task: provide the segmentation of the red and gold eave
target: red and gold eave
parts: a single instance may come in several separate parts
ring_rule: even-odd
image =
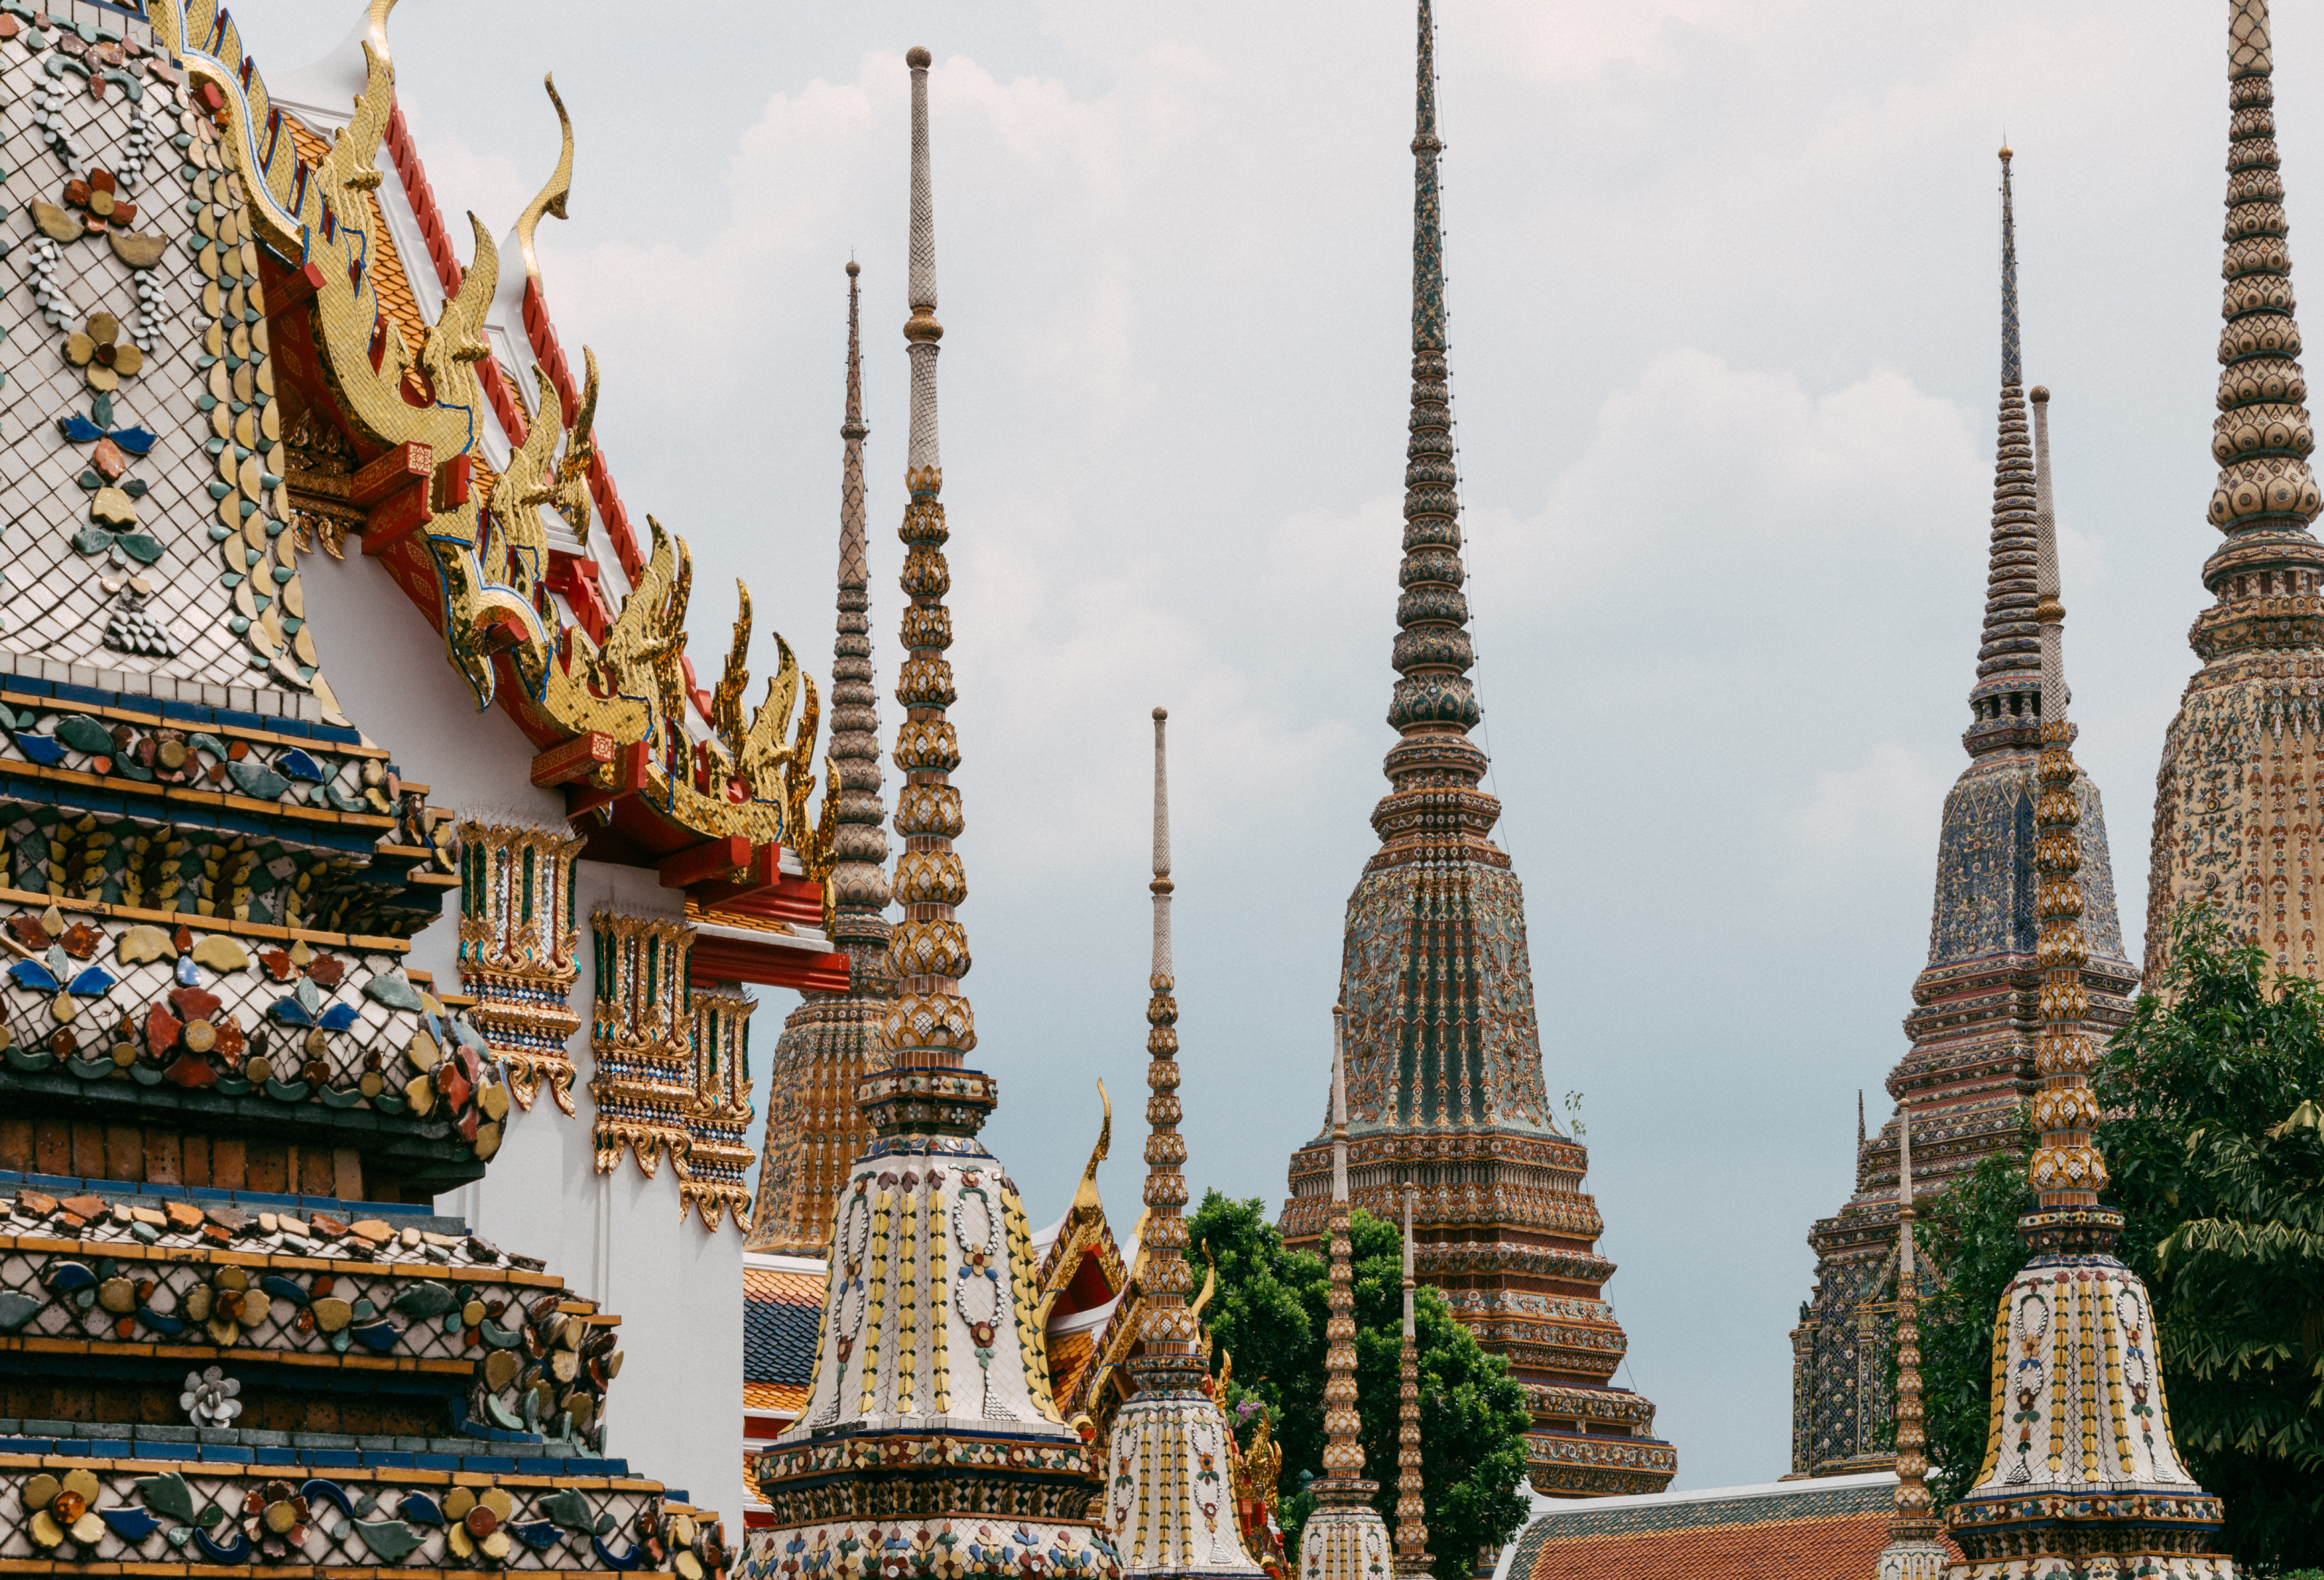
[[[665,886],[682,891],[696,909],[733,924],[698,940],[694,956],[696,978],[837,992],[849,985],[846,956],[793,929],[820,930],[826,913],[823,882],[803,870],[784,873],[784,844],[692,827],[668,805],[669,768],[653,760],[648,743],[591,730],[575,733],[543,706],[506,650],[491,655],[494,700],[536,748],[533,783],[560,789],[586,838],[586,859],[657,868]],[[446,637],[451,600],[425,528],[492,483],[475,450],[440,458],[426,443],[379,444],[348,411],[311,305],[328,284],[322,262],[290,262],[262,234],[261,271],[275,374],[312,414],[332,418],[356,458],[346,504],[363,514],[363,551],[381,563],[438,634]],[[614,620],[593,558],[552,550],[535,600],[557,635],[549,662],[573,675],[576,627],[602,646]],[[399,106],[391,106],[380,146],[393,161],[447,299],[458,293],[464,278]],[[649,569],[600,446],[590,444],[585,477],[591,503],[624,573],[636,585]],[[583,402],[534,276],[528,277],[523,296],[524,333],[542,374],[566,412]],[[409,281],[375,206],[369,216],[381,245],[366,254],[377,308],[372,372],[398,302],[416,320]],[[512,447],[524,446],[530,428],[512,382],[487,348],[475,364],[478,390]],[[329,158],[329,148],[295,119],[272,108],[265,118],[284,132],[301,156],[289,184],[303,196],[309,160]],[[235,107],[256,119],[256,106],[205,83],[198,91],[225,124]],[[690,657],[679,655],[685,704],[706,721],[711,696],[697,684]],[[712,785],[710,755],[694,743],[695,791],[739,798],[746,790]],[[422,371],[412,366],[397,392],[415,411],[431,403]],[[734,936],[754,931],[792,935],[778,945]],[[572,621],[556,620],[551,592],[570,606]]]

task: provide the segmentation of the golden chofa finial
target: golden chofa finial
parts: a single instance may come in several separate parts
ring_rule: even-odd
[[[2028,400],[2036,404],[2046,404],[2051,397],[2050,392],[2045,386],[2036,385],[2029,393]]]
[[[915,46],[908,51],[905,59],[908,68],[916,69],[925,69],[932,65],[932,56],[929,51],[924,47]]]
[[[1998,159],[2006,165],[2013,158],[2013,150],[2005,142],[1998,152]]]
[[[860,274],[860,264],[852,259],[844,265],[846,273],[852,280]]]

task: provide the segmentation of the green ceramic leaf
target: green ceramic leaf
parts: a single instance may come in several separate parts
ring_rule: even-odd
[[[181,1474],[173,1473],[140,1479],[134,1484],[147,1508],[156,1513],[181,1521],[194,1521],[195,1514],[190,1491]]]

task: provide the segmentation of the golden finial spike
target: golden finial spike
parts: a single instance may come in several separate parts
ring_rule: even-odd
[[[562,221],[567,217],[567,201],[569,194],[574,160],[574,141],[570,118],[549,75],[544,77],[544,87],[560,121],[560,153],[556,166],[545,185],[521,214],[515,230],[527,274],[537,285],[540,277],[534,243],[537,227],[544,215],[551,215]]]

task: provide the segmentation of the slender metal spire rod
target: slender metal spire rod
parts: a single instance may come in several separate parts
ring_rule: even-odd
[[[956,732],[946,713],[956,694],[946,653],[952,640],[952,617],[943,600],[950,586],[937,433],[936,364],[943,326],[937,322],[927,104],[928,51],[916,47],[906,55],[911,76],[911,208],[908,290],[911,315],[903,327],[910,363],[910,414],[906,480],[910,497],[899,534],[907,549],[900,586],[911,602],[902,620],[901,640],[908,652],[895,694],[907,711],[893,756],[904,776],[894,822],[906,845],[894,871],[894,894],[905,914],[890,935],[890,961],[901,982],[883,1027],[899,1069],[958,1069],[975,1043],[973,1007],[959,986],[972,964],[965,932],[955,914],[967,892],[963,865],[951,842],[963,829],[960,791],[949,779],[961,764]]]
[[[1193,1279],[1184,1254],[1188,1238],[1183,1211],[1188,1197],[1183,1173],[1186,1145],[1177,1128],[1181,1118],[1170,916],[1172,893],[1166,745],[1167,710],[1153,709],[1154,750],[1151,996],[1148,1010],[1148,1037],[1149,1134],[1144,1155],[1149,1168],[1143,1198],[1148,1209],[1143,1236],[1142,1287],[1147,1298],[1139,1329],[1143,1348],[1130,1364],[1139,1389],[1195,1387],[1204,1366],[1198,1351],[1198,1319],[1186,1307]]]
[[[1914,1225],[1916,1220],[1911,1146],[1912,1117],[1910,1107],[1900,1106],[1898,1116],[1900,1157],[1898,1197],[1899,1242],[1896,1300],[1897,1380],[1895,1410],[1896,1471],[1898,1482],[1889,1529],[1894,1542],[1934,1543],[1941,1530],[1926,1483],[1928,1467],[1921,1387]]]
[[[1324,1425],[1328,1439],[1321,1458],[1325,1480],[1350,1480],[1359,1476],[1364,1465],[1358,1398],[1351,1265],[1351,1214],[1347,1187],[1347,1125],[1344,1047],[1345,1006],[1333,1006],[1333,1197],[1329,1228],[1329,1281]]]
[[[2052,511],[2038,510],[2038,571],[2043,721],[2036,822],[2037,959],[2043,969],[2035,1065],[2043,1083],[2032,1114],[2039,1139],[2029,1173],[2045,1210],[2094,1207],[2108,1176],[2093,1135],[2100,1116],[2087,1077],[2095,1059],[2095,1046],[2082,1026],[2089,998],[2082,974],[2089,960],[2080,882],[2079,804],[2062,654],[2063,621]],[[2045,482],[2049,390],[2037,387],[2033,397],[2043,479]]]
[[[1394,1573],[1403,1580],[1427,1580],[1433,1566],[1433,1556],[1428,1553],[1422,1451],[1419,1375],[1416,1340],[1414,1208],[1418,1188],[1408,1180],[1402,1189],[1403,1263],[1402,1270],[1403,1321],[1399,1371],[1398,1470]]]

